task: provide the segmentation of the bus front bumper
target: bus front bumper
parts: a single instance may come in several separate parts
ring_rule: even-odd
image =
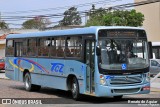
[[[98,84],[97,84],[98,86],[96,92],[97,90],[96,95],[97,96],[101,96],[99,97],[103,96],[101,97],[110,96],[117,96],[124,95],[139,94],[146,94],[150,93],[150,83],[148,83],[144,84],[131,86],[106,86]]]

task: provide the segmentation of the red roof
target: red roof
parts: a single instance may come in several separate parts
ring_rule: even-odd
[[[7,34],[2,34],[4,35],[0,36],[0,39],[6,39]]]

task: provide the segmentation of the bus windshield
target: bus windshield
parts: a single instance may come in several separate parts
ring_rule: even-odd
[[[111,70],[129,70],[140,69],[147,68],[148,66],[148,50],[147,52],[148,47],[147,43],[147,39],[127,38],[111,38],[99,37],[99,45],[101,49],[101,54],[99,62],[99,64],[102,69]],[[126,65],[125,66],[123,69],[122,65]]]

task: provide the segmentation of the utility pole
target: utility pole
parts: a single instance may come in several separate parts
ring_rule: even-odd
[[[0,23],[1,21],[1,11],[0,13]]]
[[[88,12],[86,10],[85,15],[85,25],[86,25],[88,18]]]

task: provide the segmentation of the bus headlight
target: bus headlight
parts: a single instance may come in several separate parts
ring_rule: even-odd
[[[104,75],[100,75],[100,84],[102,85],[106,84],[105,76]]]

